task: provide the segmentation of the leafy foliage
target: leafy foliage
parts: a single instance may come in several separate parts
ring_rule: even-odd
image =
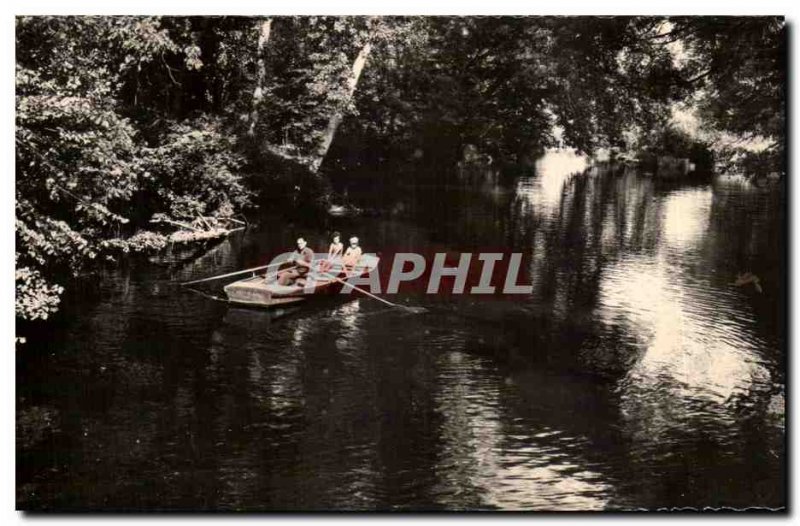
[[[21,267],[17,266],[15,274],[16,292],[16,300],[15,309],[17,317],[29,320],[46,320],[50,314],[56,311],[60,300],[60,296],[64,288],[55,284],[50,284],[44,280],[38,271],[29,267]]]
[[[145,176],[145,189],[156,200],[151,206],[165,211],[173,217],[193,219],[201,215],[220,215],[220,211],[240,210],[248,204],[251,193],[243,184],[237,172],[244,162],[243,157],[235,152],[235,142],[227,137],[215,121],[201,120],[171,124],[158,146],[143,149]]]
[[[159,97],[148,100],[154,104],[140,113],[143,92],[149,94],[172,73],[166,59],[181,55],[187,76],[202,67],[200,49],[187,42],[186,31],[169,32],[154,17],[22,17],[17,19],[18,63],[16,73],[16,147],[17,315],[26,320],[45,319],[56,310],[63,287],[52,282],[76,274],[105,255],[148,247],[158,248],[160,244],[139,234],[129,237],[150,219],[140,212],[157,208],[178,216],[242,208],[248,204],[249,196],[235,170],[242,164],[214,118],[176,122],[169,114],[148,122],[141,117],[161,113]],[[163,143],[147,144],[152,136]]]
[[[726,145],[721,157],[729,164],[738,164],[744,171],[756,173],[763,171],[785,172],[786,80],[786,26],[782,17],[732,17],[680,18],[671,19],[673,26],[672,33],[681,39],[687,50],[688,60],[682,71],[686,84],[698,93],[697,102],[702,121],[707,129],[733,135],[740,140],[766,143],[766,147],[758,151],[751,151]]]

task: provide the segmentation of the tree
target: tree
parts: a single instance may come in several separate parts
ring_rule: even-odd
[[[267,47],[271,33],[272,19],[268,18],[258,22],[258,30],[259,34],[257,50],[257,60],[255,86],[253,92],[253,99],[250,126],[248,132],[249,135],[254,135],[259,116],[259,106],[264,98],[264,86],[267,74],[267,69],[266,65],[267,61]]]
[[[315,157],[311,165],[312,170],[316,172],[322,163],[329,149],[338,128],[344,116],[346,105],[350,103],[356,90],[360,76],[367,62],[372,48],[371,37],[367,36],[365,41],[360,50],[353,63],[351,76],[348,79],[340,107],[334,109],[329,119],[327,127],[321,138],[320,144]]]
[[[192,214],[244,207],[250,195],[234,170],[241,162],[217,119],[193,120],[188,126],[175,122],[173,115],[183,116],[207,97],[214,82],[189,82],[194,74],[203,67],[200,48],[194,43],[190,20],[166,23],[156,17],[19,17],[17,21],[16,120],[16,149],[17,315],[26,320],[45,318],[56,309],[65,280],[97,261],[143,245],[125,239],[147,225],[151,213]],[[212,95],[209,110],[215,108]]]
[[[768,165],[772,171],[785,172],[786,50],[786,29],[783,17],[677,17],[669,19],[672,26],[669,37],[680,40],[685,47],[687,57],[682,72],[682,80],[690,90],[697,93],[697,103],[701,120],[707,129],[732,135],[744,141],[758,140],[766,145],[758,155],[769,159]]]

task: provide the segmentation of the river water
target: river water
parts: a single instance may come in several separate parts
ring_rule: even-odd
[[[785,191],[781,183],[758,185],[726,175],[691,184],[669,184],[632,172],[610,174],[567,152],[550,152],[529,169],[497,181],[481,176],[456,184],[397,184],[391,191],[360,194],[387,212],[377,217],[338,219],[306,232],[314,248],[323,248],[329,229],[359,234],[366,249],[474,251],[501,246],[523,253],[533,293],[514,299],[415,295],[394,300],[427,308],[424,313],[408,313],[363,297],[333,298],[281,316],[236,308],[178,289],[173,283],[261,264],[292,242],[297,229],[264,224],[220,244],[199,259],[180,265],[133,264],[103,275],[94,289],[67,304],[59,322],[17,352],[17,405],[25,440],[18,439],[17,502],[22,509],[437,510],[606,510],[784,506],[785,274]],[[758,275],[761,288],[732,285],[742,271]],[[220,295],[220,285],[209,284],[204,291]]]

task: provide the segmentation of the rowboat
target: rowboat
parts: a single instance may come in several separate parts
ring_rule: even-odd
[[[330,270],[331,274],[312,271],[308,273],[308,280],[305,285],[297,284],[286,286],[278,284],[278,274],[256,275],[234,282],[224,287],[224,291],[230,303],[246,306],[264,308],[271,308],[299,303],[319,295],[339,293],[344,285],[335,278],[342,279],[366,276],[378,266],[379,258],[375,256],[364,254],[361,258],[357,266],[349,271]],[[334,264],[332,269],[341,269],[341,265]],[[316,270],[321,262],[317,261],[314,265]]]

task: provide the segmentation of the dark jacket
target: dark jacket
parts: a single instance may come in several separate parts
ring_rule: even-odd
[[[313,262],[314,252],[308,246],[301,251],[296,249],[292,255],[292,260],[297,261],[302,260],[310,266]],[[306,265],[298,264],[296,269],[299,274],[303,275],[307,273],[309,269]]]

